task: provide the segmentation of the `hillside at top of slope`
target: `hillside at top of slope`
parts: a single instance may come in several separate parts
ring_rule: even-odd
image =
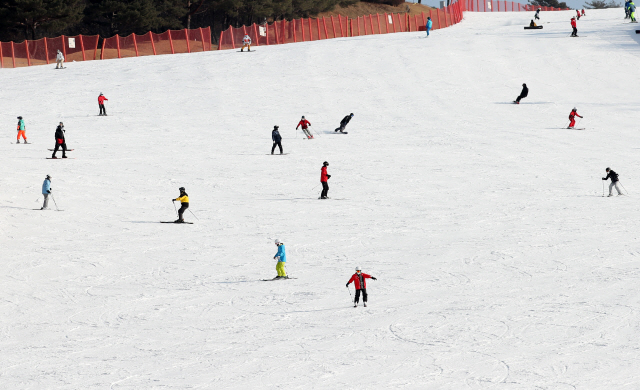
[[[407,12],[411,15],[418,15],[423,12],[428,13],[432,8],[421,4],[409,3],[405,3],[398,6],[394,6],[383,4],[379,4],[364,2],[358,2],[345,8],[338,5],[331,11],[318,14],[317,18],[341,15],[351,18],[355,18],[359,16],[372,15],[379,13],[402,13]]]

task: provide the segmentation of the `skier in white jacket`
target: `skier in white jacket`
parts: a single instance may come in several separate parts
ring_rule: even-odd
[[[63,53],[59,50],[57,50],[56,61],[56,69],[60,69],[64,68],[63,64],[64,62],[64,58]]]
[[[241,53],[243,51],[246,46],[248,49],[248,51],[250,51],[251,41],[251,37],[250,39],[249,35],[245,35],[243,39],[243,45],[241,49]]]

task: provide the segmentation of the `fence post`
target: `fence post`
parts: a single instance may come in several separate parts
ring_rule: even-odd
[[[328,31],[326,25],[326,19],[323,15],[323,24],[325,33],[325,37],[326,39],[330,38],[328,36]],[[334,36],[335,38],[335,34],[334,32]]]
[[[45,53],[46,63],[49,64],[50,64],[48,55],[48,51],[47,38],[45,37],[44,36]],[[0,60],[2,56],[1,53],[1,43],[0,45]],[[83,61],[84,59],[84,50],[83,52]]]
[[[136,35],[135,33],[131,34],[133,35],[133,41],[136,54],[136,57],[140,56],[139,55],[137,44]]]
[[[119,60],[121,58],[120,43],[120,36],[118,35],[116,35],[116,38],[117,50]]]
[[[382,33],[380,22],[380,15],[381,14],[377,13],[377,19],[379,31],[379,34],[383,34]]]
[[[167,30],[168,32],[169,40],[172,54],[175,54],[173,42],[171,34],[171,30]]]
[[[273,26],[274,31],[275,35],[276,44],[278,44],[280,43],[279,40],[277,24],[277,21],[274,21]]]
[[[300,20],[301,28],[302,38],[302,42],[305,42],[306,40],[304,29],[304,18],[301,18]]]
[[[189,33],[187,29],[186,28],[184,29],[186,42],[187,48],[187,52],[190,53],[191,53],[189,39]],[[134,34],[134,39],[135,39],[135,35]],[[204,41],[203,44],[204,46]],[[135,44],[135,40],[134,41]]]
[[[14,43],[15,42],[11,41],[11,47],[13,67],[14,68],[16,67],[15,62],[15,56],[14,47]]]
[[[439,8],[437,9],[436,10],[438,21],[438,27],[439,29],[443,28],[442,25],[440,17],[440,10]]]
[[[156,55],[157,55],[154,40],[154,34],[153,32],[149,32],[152,46],[153,54]]]
[[[93,60],[96,60],[97,53],[99,42],[99,35],[97,40],[96,38],[96,44],[95,44]]]
[[[259,46],[259,38],[257,25],[254,22],[253,26],[254,34],[256,38],[256,46]]]
[[[101,49],[101,53],[100,60],[103,60],[104,58],[104,46],[105,48],[106,39],[103,39],[103,44]]]
[[[25,44],[26,54],[28,66],[31,66],[30,58],[29,53],[28,40],[25,40]]]
[[[3,55],[2,48],[2,44],[0,41],[0,68],[1,68],[5,67],[3,65]]]
[[[62,42],[63,54],[65,58],[65,61],[67,56],[66,50],[66,46],[65,42],[64,35],[61,36]]]
[[[207,51],[206,50],[205,44],[203,31],[201,27],[199,29],[201,37],[203,47],[203,51]]]
[[[369,14],[370,20],[371,34],[375,34],[374,26],[373,23],[373,19],[372,14]]]
[[[291,23],[293,35],[294,41],[295,44],[297,41],[295,25],[295,19],[292,19]]]
[[[221,31],[220,36],[218,47],[218,50],[221,50],[221,46],[223,37],[224,31]]]
[[[82,53],[83,59],[83,61],[86,61],[85,51],[84,47],[83,38],[81,34],[79,36],[80,45]],[[46,46],[46,39],[45,41],[45,48]]]

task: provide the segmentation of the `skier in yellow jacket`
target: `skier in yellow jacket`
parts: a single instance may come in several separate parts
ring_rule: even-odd
[[[185,187],[180,187],[179,189],[180,193],[180,197],[173,199],[174,203],[175,201],[179,201],[181,202],[181,206],[179,210],[178,211],[179,218],[175,221],[173,222],[178,223],[182,223],[184,222],[183,213],[188,209],[189,205],[189,199],[188,195],[185,191]]]

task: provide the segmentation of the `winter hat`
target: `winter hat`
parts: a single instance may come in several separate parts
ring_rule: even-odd
[[[16,118],[22,120],[23,119],[22,116],[19,116]]]
[[[353,117],[355,115],[352,113],[349,115]]]
[[[275,242],[276,245],[279,245],[281,243],[279,239],[276,239]]]
[[[184,187],[180,187],[179,190],[181,191],[185,191],[185,188]]]
[[[361,271],[361,267],[359,266],[357,266],[356,269],[356,271]]]
[[[302,116],[302,119],[305,119],[305,116]]]
[[[324,163],[323,161],[323,166],[329,166],[329,164],[326,160]]]
[[[51,176],[50,175],[46,175],[46,179],[51,179]]]
[[[279,129],[279,126],[275,125],[274,127],[274,131],[275,130]]]
[[[577,111],[577,108],[575,107],[571,110],[573,111]]]
[[[103,96],[103,93],[101,91],[100,96]]]

